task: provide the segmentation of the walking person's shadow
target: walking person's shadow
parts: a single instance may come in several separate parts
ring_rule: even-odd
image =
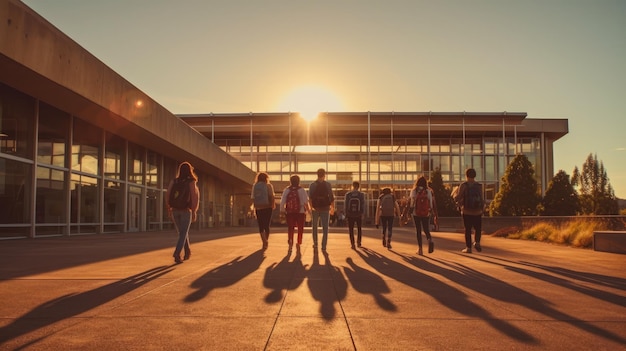
[[[305,276],[305,269],[302,263],[300,250],[297,250],[294,260],[290,262],[291,252],[290,252],[278,263],[274,263],[267,267],[263,283],[263,285],[267,288],[272,290],[266,295],[265,300],[268,303],[275,303],[281,301],[283,298],[283,290],[294,290],[298,288],[303,281]]]
[[[160,277],[166,274],[172,270],[174,266],[160,266],[103,286],[92,290],[76,294],[69,294],[46,302],[36,307],[27,313],[6,326],[0,328],[0,345],[19,336],[24,335],[66,319],[79,315],[116,299],[142,286],[147,283]],[[31,341],[29,344],[33,344],[43,338]]]
[[[440,303],[448,308],[461,314],[481,319],[491,325],[496,329],[513,338],[529,344],[533,344],[537,343],[537,339],[517,326],[504,320],[500,320],[496,318],[486,309],[471,300],[469,295],[463,291],[452,286],[444,281],[435,278],[397,262],[377,252],[365,248],[362,252],[358,252],[364,261],[379,272],[395,280],[431,296]],[[417,268],[421,268],[421,260],[396,253]]]
[[[383,294],[392,292],[391,291],[385,281],[378,275],[366,269],[362,268],[355,264],[352,258],[348,258],[346,260],[350,267],[344,267],[344,271],[353,288],[360,293],[372,295],[374,299],[381,308],[388,311],[396,311],[397,307],[393,302],[386,298]]]
[[[589,322],[579,319],[565,311],[558,310],[547,300],[507,282],[488,275],[468,266],[440,259],[430,258],[434,262],[439,262],[440,266],[428,262],[422,263],[426,265],[426,269],[458,283],[469,289],[502,302],[518,305],[546,316],[555,320],[565,321],[575,327],[588,332],[622,344],[626,344],[626,340],[618,334]],[[500,265],[509,270],[540,279],[562,287],[568,287],[567,283],[554,277],[545,275],[515,266],[509,260],[509,264],[490,262],[491,263]],[[414,259],[407,257],[406,261],[412,264],[417,264]],[[472,259],[489,262],[482,258],[475,257]],[[465,279],[471,276],[475,279]],[[603,298],[608,297],[604,293]]]
[[[325,265],[320,265],[318,251],[315,249],[313,263],[307,273],[307,280],[310,291],[314,299],[320,302],[320,311],[324,320],[330,320],[334,318],[336,314],[335,302],[339,302],[345,298],[347,291],[347,282],[339,269],[331,264],[328,254],[324,252],[325,261]]]
[[[240,256],[228,262],[209,271],[191,283],[191,288],[196,289],[184,298],[184,302],[195,302],[207,296],[213,288],[226,287],[232,285],[258,269],[265,258],[263,250],[259,250],[244,258]]]

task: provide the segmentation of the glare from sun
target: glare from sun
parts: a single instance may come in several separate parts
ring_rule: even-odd
[[[309,120],[315,119],[319,113],[326,112],[338,112],[343,110],[343,105],[340,99],[333,93],[329,90],[318,86],[303,86],[292,91],[286,95],[278,106],[278,111],[293,112],[298,112],[304,119]]]

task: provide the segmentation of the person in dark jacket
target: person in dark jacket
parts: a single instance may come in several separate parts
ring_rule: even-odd
[[[465,237],[466,247],[461,251],[464,253],[472,253],[472,244],[476,251],[481,252],[482,248],[480,243],[481,237],[482,216],[484,208],[484,199],[482,191],[482,185],[475,181],[476,175],[475,169],[471,168],[466,170],[466,182],[462,183],[454,197],[455,202],[461,210],[465,231]],[[472,243],[472,229],[474,229],[474,242]]]

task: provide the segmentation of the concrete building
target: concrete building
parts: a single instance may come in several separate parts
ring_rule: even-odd
[[[21,2],[14,0],[0,0],[0,90],[0,238],[31,237],[169,229],[172,225],[164,210],[163,195],[179,161],[190,161],[198,171],[201,194],[198,227],[238,225],[241,220],[231,213],[238,201],[249,201],[234,196],[249,191],[255,173],[197,132],[115,72]]]
[[[178,116],[183,120],[253,170],[267,172],[276,189],[280,190],[287,186],[291,174],[298,174],[306,186],[315,180],[317,168],[324,168],[338,198],[338,208],[343,208],[343,197],[356,179],[369,200],[368,216],[371,221],[379,191],[386,187],[392,188],[399,200],[408,196],[418,177],[423,175],[428,178],[435,169],[440,169],[445,184],[454,187],[465,179],[465,168],[472,167],[478,171],[478,181],[484,184],[485,198],[491,201],[499,189],[500,181],[508,164],[519,153],[526,155],[535,168],[539,191],[543,194],[553,175],[553,143],[569,132],[567,119],[531,119],[524,113],[503,112],[491,113],[462,112],[456,113],[413,112],[354,112],[350,113],[322,113],[309,122],[295,113],[200,114]]]
[[[544,191],[553,173],[552,144],[568,132],[567,119],[530,119],[523,113],[404,113],[394,112],[326,113],[307,124],[295,113],[206,114],[175,116],[18,0],[0,0],[0,17],[3,24],[0,30],[0,238],[13,238],[160,230],[172,228],[164,207],[164,193],[179,161],[190,161],[198,171],[201,194],[197,228],[245,225],[251,217],[249,191],[257,171],[268,171],[277,191],[281,191],[292,173],[300,173],[304,184],[313,181],[315,171],[322,166],[340,199],[353,181],[358,179],[372,202],[384,186],[392,187],[399,197],[404,196],[418,176],[440,168],[448,185],[454,185],[461,181],[464,169],[469,166],[477,168],[480,180],[486,184],[486,198],[493,198],[507,163],[518,152],[526,154],[536,167],[540,190]],[[371,201],[367,215],[373,216]]]

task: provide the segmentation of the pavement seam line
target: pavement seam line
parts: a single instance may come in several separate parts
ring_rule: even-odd
[[[333,273],[334,273],[332,268],[336,266],[331,265],[327,265],[327,268],[329,272],[333,286],[333,288],[337,297],[337,301],[341,310],[342,316],[343,314],[343,319],[346,325],[354,350],[356,350],[357,349],[355,343],[353,334],[344,309],[340,297],[339,299],[339,295],[336,283],[334,277]],[[341,274],[341,270],[338,270],[339,274]]]
[[[274,330],[281,315],[281,313],[287,297],[289,289],[286,289],[284,295],[282,299],[281,304],[271,328],[269,333],[265,344],[263,350],[267,350],[268,346],[269,348],[269,343],[273,334]],[[290,278],[288,286],[291,286],[291,284],[294,278],[295,270]]]

